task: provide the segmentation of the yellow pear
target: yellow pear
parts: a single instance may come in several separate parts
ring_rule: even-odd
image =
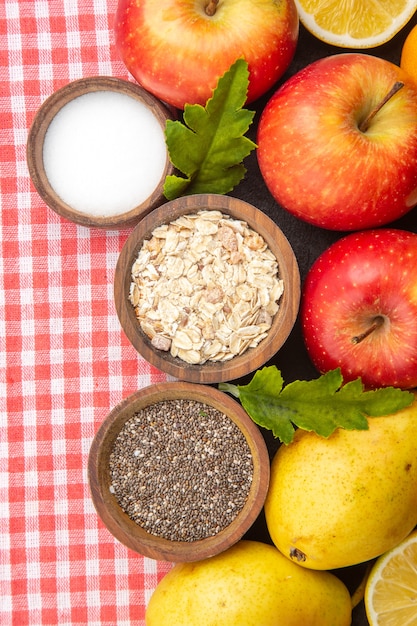
[[[273,546],[256,541],[242,540],[219,555],[193,563],[176,564],[161,581],[151,597],[146,614],[146,626],[350,626],[352,608],[350,594],[343,582],[331,573],[306,570],[289,561]]]
[[[409,407],[393,415],[368,419],[369,430],[337,430],[327,440],[310,432],[298,430],[292,443],[279,448],[272,461],[270,485],[265,504],[265,513],[268,529],[273,542],[285,556],[308,568],[322,570],[340,568],[360,563],[378,556],[396,545],[407,536],[417,523],[417,399]]]

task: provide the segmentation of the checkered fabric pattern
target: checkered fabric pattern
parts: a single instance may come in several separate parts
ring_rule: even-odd
[[[0,625],[7,626],[143,625],[146,602],[159,579],[169,570],[171,565],[138,556],[114,540],[97,516],[89,494],[86,468],[91,441],[102,420],[115,405],[134,390],[167,378],[144,361],[132,348],[120,328],[113,301],[113,278],[117,258],[130,230],[107,231],[82,227],[60,218],[44,204],[31,183],[26,164],[26,143],[29,127],[41,103],[62,85],[80,78],[95,75],[107,75],[130,79],[114,48],[113,21],[118,0],[0,0],[0,203]]]

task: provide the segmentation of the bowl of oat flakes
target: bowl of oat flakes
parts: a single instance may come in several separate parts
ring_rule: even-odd
[[[140,390],[127,397],[111,411],[96,433],[89,453],[88,472],[91,496],[98,515],[115,538],[130,549],[154,559],[176,562],[196,561],[220,553],[238,541],[251,527],[262,510],[269,484],[270,472],[269,454],[261,432],[238,402],[216,388],[187,382],[177,381],[155,384]]]
[[[225,195],[202,194],[186,196],[166,203],[148,214],[135,228],[127,239],[119,257],[115,271],[114,288],[115,305],[122,328],[133,346],[146,360],[160,370],[182,380],[201,383],[215,383],[239,378],[264,365],[283,345],[292,329],[298,313],[300,298],[300,278],[298,264],[289,242],[279,227],[259,209],[242,200]]]

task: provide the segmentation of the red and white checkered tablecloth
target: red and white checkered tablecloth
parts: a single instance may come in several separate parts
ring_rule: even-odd
[[[118,543],[99,520],[90,498],[86,471],[89,449],[96,430],[111,408],[135,390],[166,378],[150,366],[132,348],[120,328],[113,301],[113,275],[118,255],[130,231],[91,230],[61,219],[43,203],[31,183],[26,164],[26,143],[29,127],[41,103],[58,88],[75,79],[98,74],[130,78],[114,47],[113,19],[118,0],[0,0],[0,158],[1,162],[0,263],[0,624],[4,626],[144,625],[145,604],[157,582],[172,566],[141,557]]]

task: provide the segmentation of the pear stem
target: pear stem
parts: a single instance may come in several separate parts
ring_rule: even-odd
[[[359,128],[361,132],[365,133],[368,129],[372,120],[375,116],[388,101],[403,87],[404,87],[404,83],[400,81],[397,81],[386,95],[375,108],[371,110],[367,117],[360,123]]]
[[[372,323],[367,330],[360,334],[352,337],[351,341],[353,344],[357,344],[361,342],[384,324],[385,319],[382,315],[378,315],[374,318]]]
[[[205,7],[205,11],[206,15],[210,16],[210,17],[215,15],[219,1],[220,0],[209,0],[208,4]]]

